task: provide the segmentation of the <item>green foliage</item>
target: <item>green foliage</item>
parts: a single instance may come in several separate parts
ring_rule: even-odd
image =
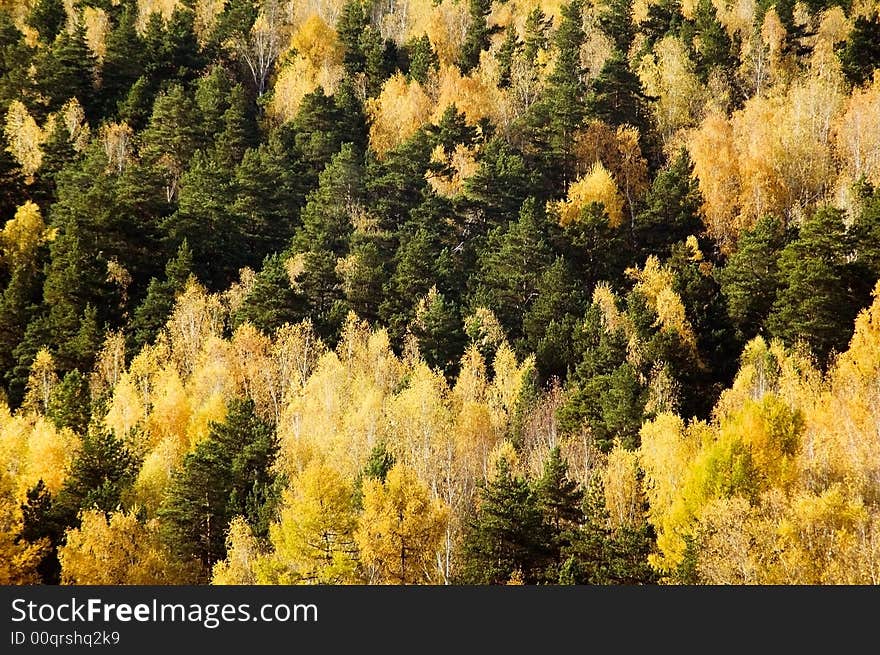
[[[87,379],[75,368],[66,374],[59,385],[53,389],[47,410],[48,415],[58,428],[69,428],[79,434],[85,434],[89,425],[90,415],[89,389]]]
[[[860,298],[854,298],[850,260],[852,244],[843,219],[843,211],[825,206],[804,222],[797,237],[784,248],[779,261],[782,286],[768,318],[768,326],[772,334],[791,344],[797,341],[805,341],[820,362],[827,362],[830,354],[844,350],[851,335],[855,315],[861,307]]]
[[[517,575],[522,576],[523,583],[532,584],[540,580],[544,567],[545,555],[541,538],[543,519],[536,494],[525,479],[514,474],[505,459],[500,459],[495,476],[479,490],[478,508],[466,529],[463,545],[463,563],[460,583],[465,584],[505,584]]]
[[[874,72],[880,65],[880,13],[876,12],[870,15],[861,15],[855,18],[852,30],[847,40],[842,44],[838,51],[844,73],[849,81],[855,85],[860,85],[870,81]]]
[[[304,318],[304,298],[291,287],[284,259],[280,254],[266,256],[261,271],[257,274],[252,287],[239,308],[235,318],[237,324],[247,321],[268,335],[285,323],[293,324]]]
[[[783,283],[779,266],[779,258],[785,243],[785,237],[780,221],[771,217],[765,217],[750,230],[743,233],[739,241],[737,249],[718,274],[730,317],[744,341],[765,331],[765,327]]]
[[[225,422],[211,424],[208,438],[187,454],[180,469],[175,471],[166,496],[159,510],[166,541],[183,561],[197,560],[206,576],[212,565],[226,556],[225,532],[233,516],[243,515],[257,536],[268,536],[268,523],[264,505],[274,497],[271,468],[278,448],[274,429],[255,415],[252,401],[235,400],[229,403]]]

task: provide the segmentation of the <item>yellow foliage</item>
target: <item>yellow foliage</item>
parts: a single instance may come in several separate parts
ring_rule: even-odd
[[[244,517],[236,516],[230,523],[226,541],[227,551],[227,558],[213,565],[211,585],[251,585],[259,583],[254,568],[261,554],[260,541],[254,536],[250,527]]]
[[[476,125],[483,119],[492,117],[492,110],[495,100],[496,88],[494,84],[487,84],[479,75],[479,70],[468,76],[462,76],[457,66],[451,65],[441,66],[438,77],[436,96],[436,102],[430,118],[431,122],[438,123],[447,109],[452,105],[463,113],[469,125]]]
[[[644,521],[642,506],[643,499],[638,478],[638,456],[636,452],[625,449],[620,444],[616,444],[609,455],[606,465],[602,472],[602,484],[607,512],[612,529],[635,528]]]
[[[343,49],[339,42],[335,30],[331,27],[317,14],[313,14],[298,28],[291,38],[291,46],[315,68],[331,65],[340,65],[342,61]]]
[[[19,489],[22,493],[32,488],[42,479],[49,492],[56,493],[61,489],[69,471],[71,463],[79,448],[80,440],[69,428],[59,429],[44,417],[36,417],[27,438],[25,458],[18,482]]]
[[[31,367],[26,387],[25,395],[22,406],[26,411],[45,414],[47,411],[51,394],[59,382],[53,357],[47,348],[43,347],[37,353]]]
[[[416,37],[426,33],[441,64],[448,67],[455,63],[460,53],[465,40],[469,21],[467,6],[463,3],[452,0],[443,0],[433,3],[424,11],[415,12],[413,23],[408,35]]]
[[[41,147],[48,135],[39,127],[22,102],[14,99],[10,104],[7,112],[4,130],[5,137],[8,143],[7,150],[21,167],[23,173],[28,180],[32,180],[34,175],[41,167],[43,154]]]
[[[138,0],[138,13],[137,28],[141,33],[145,29],[151,14],[156,13],[160,14],[166,21],[170,19],[175,8],[181,5],[178,0]]]
[[[676,36],[666,36],[655,44],[652,53],[645,56],[640,62],[637,70],[644,89],[648,95],[658,98],[652,105],[658,128],[665,143],[669,143],[680,129],[689,127],[698,123],[703,113],[708,96],[695,71],[694,63],[690,60],[685,44]]]
[[[732,124],[722,112],[711,112],[703,121],[699,128],[692,132],[688,141],[688,150],[694,166],[693,172],[704,202],[702,209],[707,230],[718,242],[723,251],[731,250],[739,233],[745,226],[738,223],[738,195],[740,188],[740,174]]]
[[[567,198],[552,204],[551,209],[558,213],[560,225],[564,226],[579,220],[582,212],[595,202],[602,205],[607,215],[610,227],[618,227],[622,221],[623,201],[620,195],[615,180],[601,162],[596,162],[585,176],[581,177],[569,186]]]
[[[430,499],[428,491],[412,470],[398,463],[389,471],[385,481],[365,480],[363,492],[363,512],[355,536],[363,563],[369,572],[371,583],[406,584],[432,581],[435,577],[434,562],[448,518],[448,509],[439,501]]]
[[[627,274],[636,282],[635,289],[644,295],[648,305],[657,315],[656,325],[662,330],[676,332],[684,343],[692,347],[696,356],[696,338],[691,325],[685,314],[685,309],[681,299],[674,290],[675,278],[673,272],[661,264],[657,257],[652,255],[647,258],[643,269],[633,268],[627,269]]]
[[[112,395],[107,413],[104,419],[106,425],[119,439],[127,440],[133,428],[139,424],[146,416],[146,408],[142,402],[142,397],[130,373],[122,373],[117,383],[112,389]]]
[[[432,153],[432,162],[446,166],[451,170],[449,174],[439,174],[426,172],[426,178],[437,194],[448,198],[453,198],[462,192],[465,180],[475,174],[479,167],[476,161],[476,150],[458,143],[452,153],[447,156],[442,146],[438,145]]]
[[[102,61],[106,52],[106,37],[109,30],[109,20],[106,12],[102,9],[90,6],[86,6],[83,10],[82,16],[86,31],[86,40],[89,48],[99,61]]]
[[[20,508],[20,502],[12,495],[7,487],[8,479],[0,469],[0,585],[21,585],[38,584],[41,578],[36,568],[49,548],[48,538],[32,543],[18,538],[23,526],[23,520]]]
[[[274,551],[266,557],[269,561],[259,567],[265,571],[271,571],[274,578],[271,583],[343,584],[357,581],[358,568],[357,551],[354,542],[354,534],[357,524],[353,485],[332,466],[316,461],[308,465],[285,493],[279,521],[270,527],[270,538]]]
[[[18,266],[34,265],[37,248],[51,236],[47,231],[38,206],[31,201],[27,201],[22,205],[18,207],[13,218],[7,221],[0,234],[0,250],[4,261],[10,270],[15,270]]]
[[[176,435],[164,439],[151,451],[145,457],[133,486],[132,495],[133,501],[144,510],[149,517],[154,517],[164,497],[172,478],[172,473],[180,464],[186,451],[186,447]]]
[[[124,171],[132,155],[133,145],[133,130],[125,123],[106,123],[100,128],[99,136],[107,158],[108,168],[120,174]]]
[[[880,72],[876,72],[872,82],[862,88],[855,88],[845,105],[843,113],[837,119],[834,130],[836,152],[843,163],[843,169],[849,181],[856,181],[863,177],[876,187],[880,182],[880,129],[876,129],[880,124]]]
[[[182,375],[187,378],[196,366],[196,361],[209,337],[219,335],[224,321],[224,312],[220,299],[206,291],[194,278],[190,278],[183,292],[177,299],[174,308],[165,328],[169,338],[172,355]]]
[[[155,378],[156,392],[153,397],[152,407],[146,424],[152,438],[152,442],[156,443],[168,437],[175,437],[185,443],[185,438],[192,411],[189,400],[177,370],[172,366],[162,369]]]
[[[314,91],[320,86],[325,94],[332,96],[343,76],[343,70],[341,65],[328,61],[319,66],[315,66],[309,59],[302,55],[296,55],[289,64],[285,65],[278,74],[275,84],[273,97],[269,109],[273,118],[282,123],[291,120],[296,116],[303,98],[308,94]]]
[[[431,100],[416,80],[409,82],[399,71],[386,81],[379,96],[368,100],[365,108],[371,122],[370,131],[370,146],[380,158],[403,142],[430,120],[433,104]]]
[[[62,584],[95,585],[161,585],[186,583],[191,576],[187,568],[179,563],[161,542],[158,532],[158,523],[153,520],[143,524],[139,522],[134,512],[114,512],[107,518],[101,510],[87,510],[80,515],[81,526],[67,530],[65,543],[59,550],[59,557],[62,567]]]

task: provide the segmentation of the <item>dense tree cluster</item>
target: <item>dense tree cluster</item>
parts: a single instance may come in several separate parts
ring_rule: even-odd
[[[880,453],[875,441],[880,241],[880,6],[870,3],[577,0],[523,5],[510,0],[180,2],[13,0],[0,8],[0,583],[269,583],[647,584],[652,583],[875,583],[880,564]]]

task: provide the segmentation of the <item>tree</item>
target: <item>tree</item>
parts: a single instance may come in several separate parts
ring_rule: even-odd
[[[471,280],[474,286],[472,305],[491,307],[513,343],[523,336],[522,321],[538,294],[538,284],[541,272],[551,264],[552,252],[547,235],[548,227],[544,213],[532,197],[523,203],[517,222],[512,221],[504,228],[496,228],[488,237],[486,246],[480,257],[478,270]]]
[[[92,585],[162,585],[186,583],[192,578],[192,567],[186,562],[178,562],[160,540],[158,525],[155,519],[143,524],[133,512],[114,511],[108,515],[101,511],[89,510],[82,513],[78,527],[67,531],[65,542],[58,554],[61,565],[61,584]]]
[[[161,281],[155,277],[151,279],[144,299],[134,312],[130,328],[131,351],[138,352],[146,345],[152,342],[164,326],[174,307],[175,299],[184,289],[193,269],[192,253],[185,238],[175,256],[165,264],[165,279]]]
[[[119,16],[117,23],[107,36],[104,55],[101,66],[101,78],[100,95],[102,99],[102,116],[112,116],[118,113],[120,105],[138,80],[144,74],[143,45],[136,28],[137,8],[134,2],[127,2]]]
[[[333,334],[344,318],[342,281],[337,271],[336,259],[346,256],[353,224],[363,211],[364,191],[363,168],[359,157],[350,144],[345,144],[333,160],[321,174],[318,188],[310,193],[302,215],[302,225],[292,240],[292,251],[303,256],[303,265],[295,281],[297,288],[306,299],[306,307],[314,321],[319,334],[325,338]]]
[[[46,44],[51,44],[55,42],[56,38],[65,26],[67,18],[63,2],[59,0],[39,0],[32,5],[26,19],[27,25],[38,32],[41,40]]]
[[[807,344],[820,362],[827,362],[832,352],[842,352],[851,336],[853,321],[864,299],[854,297],[851,268],[847,261],[852,250],[851,240],[844,225],[842,211],[829,207],[823,207],[804,223],[797,238],[784,248],[779,263],[783,284],[774,304],[768,323],[771,333],[789,343],[801,340]]]
[[[252,25],[245,21],[231,37],[232,49],[249,72],[258,98],[265,93],[268,79],[283,48],[284,38],[286,34],[286,25],[283,19],[283,9],[281,4],[275,0],[267,0],[261,3],[259,11]]]
[[[477,510],[465,529],[461,557],[461,582],[465,584],[506,584],[517,574],[525,584],[533,584],[540,580],[545,566],[546,557],[541,540],[543,518],[536,495],[527,480],[514,474],[506,458],[501,458],[497,464],[495,474],[479,491]]]
[[[581,0],[573,0],[562,7],[560,24],[554,36],[556,51],[555,65],[547,80],[543,102],[549,121],[547,128],[549,135],[548,143],[550,150],[549,154],[561,171],[561,181],[567,181],[573,170],[572,151],[575,131],[581,124],[585,115],[585,109],[583,101],[587,91],[580,56],[580,49],[585,37],[582,25],[583,4]]]
[[[78,370],[74,369],[66,374],[60,383],[53,390],[49,397],[46,413],[59,429],[68,428],[79,434],[86,433],[90,418],[89,395],[88,381]]]
[[[843,43],[838,51],[844,73],[849,81],[855,86],[859,86],[870,80],[874,72],[880,65],[880,49],[877,44],[880,43],[880,13],[875,11],[870,15],[860,15],[855,18],[852,29],[847,40]]]
[[[692,165],[686,151],[681,151],[669,166],[658,172],[644,199],[644,208],[636,214],[634,239],[641,259],[652,254],[664,259],[669,255],[672,245],[685,239],[691,235],[698,236],[705,230],[699,213],[702,202],[696,182],[692,174]]]
[[[194,559],[200,563],[203,577],[209,573],[213,564],[226,557],[225,535],[233,516],[243,515],[256,532],[265,536],[268,526],[263,506],[270,499],[273,480],[271,469],[278,448],[274,429],[256,416],[253,401],[234,400],[228,402],[225,422],[210,422],[208,437],[186,455],[180,468],[174,473],[165,499],[160,507],[158,515],[162,523],[163,539],[182,561]]]
[[[196,277],[211,290],[219,290],[226,287],[237,275],[239,269],[245,264],[242,228],[232,210],[233,196],[231,171],[199,150],[193,157],[188,170],[180,177],[178,210],[163,222],[171,243],[176,245],[186,241],[192,252],[193,269]]]
[[[239,324],[246,321],[251,323],[266,334],[271,334],[285,323],[294,324],[304,317],[304,299],[291,286],[290,277],[283,257],[277,254],[266,257],[262,268],[255,278],[253,285],[236,313],[235,322]]]
[[[469,22],[459,59],[458,66],[463,74],[467,74],[479,65],[480,53],[489,48],[490,38],[494,30],[488,26],[487,18],[491,11],[491,2],[487,0],[469,0],[468,5]]]
[[[402,464],[396,464],[389,471],[385,480],[368,479],[364,481],[363,498],[363,511],[355,536],[361,555],[361,560],[371,573],[371,581],[392,584],[408,584],[433,580],[432,566],[448,519],[448,510],[440,501],[431,499],[428,490],[409,468]]]
[[[553,567],[544,574],[551,580],[558,580],[558,572],[562,564],[564,553],[572,539],[572,533],[583,521],[582,505],[583,495],[577,483],[569,478],[567,464],[561,454],[560,447],[553,447],[544,463],[543,473],[534,485],[537,497],[537,504],[543,516],[543,528],[541,536]]]
[[[148,125],[142,134],[143,145],[141,151],[146,161],[162,170],[165,181],[166,199],[170,202],[177,197],[179,181],[189,164],[190,159],[201,144],[198,140],[196,113],[194,104],[181,85],[174,84],[156,98]]]
[[[97,510],[105,514],[119,509],[123,495],[134,481],[139,463],[120,440],[107,430],[92,427],[83,437],[81,448],[74,459],[67,479],[51,505],[51,523],[65,527],[77,527],[81,510]]]
[[[770,216],[757,222],[752,230],[744,232],[739,241],[737,249],[728,259],[726,264],[717,274],[726,303],[729,315],[743,340],[748,340],[757,335],[766,332],[766,323],[784,283],[784,270],[780,270],[779,259],[785,245],[785,237],[780,221]]]
[[[85,108],[87,117],[91,115],[93,109],[96,62],[95,57],[87,46],[84,20],[77,20],[71,29],[62,30],[58,39],[46,50],[41,62],[41,74],[39,78],[39,89],[49,100],[48,111],[57,111],[73,96]]]
[[[358,563],[355,533],[357,522],[352,484],[341,476],[337,470],[326,464],[315,462],[308,465],[296,479],[282,501],[279,521],[270,527],[270,540],[275,550],[268,557],[267,565],[279,583],[338,584],[357,581]]]

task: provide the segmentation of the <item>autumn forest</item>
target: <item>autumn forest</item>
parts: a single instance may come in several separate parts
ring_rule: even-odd
[[[868,0],[0,0],[0,584],[582,584],[876,584],[880,582],[880,47],[880,3]]]

